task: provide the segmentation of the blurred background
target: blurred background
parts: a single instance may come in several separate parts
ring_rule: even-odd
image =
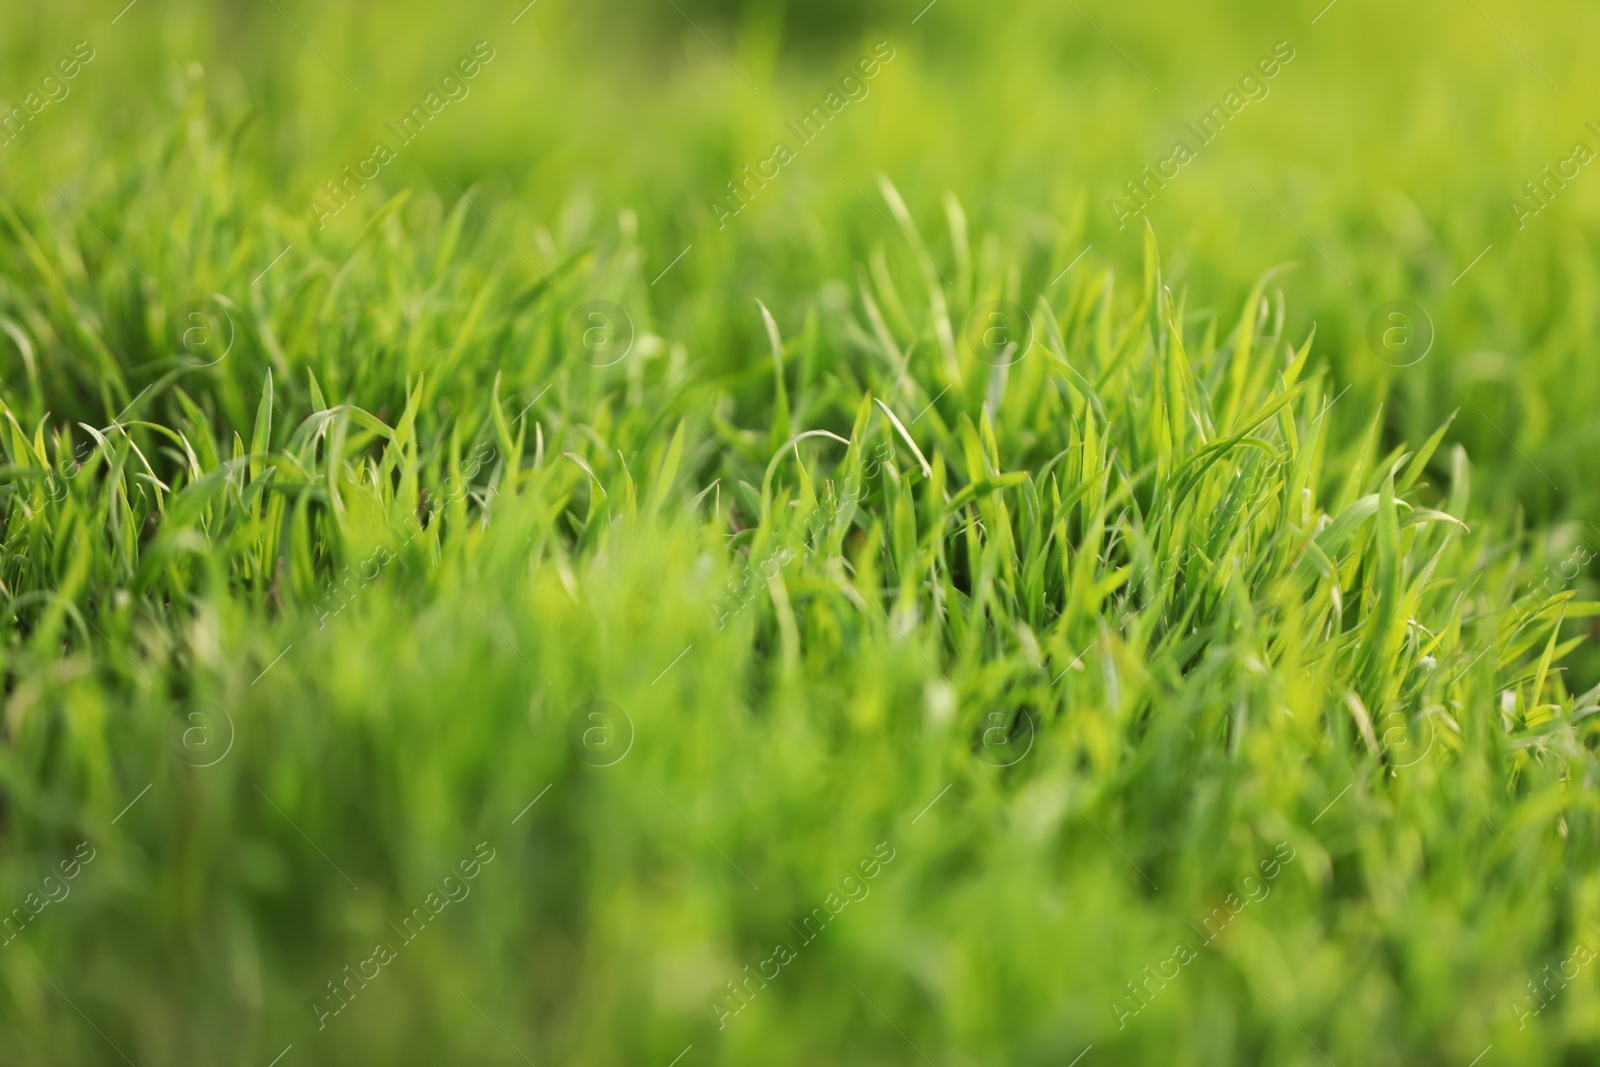
[[[949,259],[943,195],[958,198],[973,235],[995,234],[1026,253],[1022,291],[1038,292],[1081,251],[1137,272],[1143,222],[1120,227],[1108,201],[1159,161],[1280,41],[1294,58],[1152,201],[1146,214],[1196,317],[1237,301],[1259,275],[1278,264],[1293,334],[1318,327],[1318,347],[1357,394],[1386,401],[1386,427],[1416,441],[1461,407],[1456,429],[1503,505],[1539,516],[1596,520],[1599,488],[1584,475],[1598,438],[1594,242],[1600,168],[1583,165],[1536,216],[1518,216],[1512,197],[1536,207],[1524,185],[1570,157],[1579,140],[1600,152],[1598,76],[1581,51],[1600,24],[1595,5],[1562,1],[1530,9],[1496,0],[1430,0],[1397,8],[1364,0],[1282,5],[1235,0],[1131,5],[1021,2],[1003,5],[685,0],[367,5],[140,0],[131,6],[69,1],[5,13],[1,94],[14,105],[80,40],[96,51],[64,101],[49,104],[0,155],[0,187],[7,197],[69,215],[59,196],[139,181],[127,161],[160,158],[199,177],[224,164],[250,194],[240,217],[271,220],[289,243],[353,235],[398,191],[447,206],[469,188],[483,204],[514,203],[517,254],[561,259],[586,243],[632,246],[639,298],[665,334],[684,340],[695,360],[726,367],[759,338],[759,323],[718,309],[756,297],[794,314],[882,246],[896,259],[913,253],[891,224],[873,182],[879,172],[895,182],[936,258]],[[495,58],[325,231],[306,232],[311,197],[352,165],[481,41]],[[1411,300],[1430,315],[1436,340],[1420,364],[1400,368],[1375,358],[1365,338],[1373,311],[1390,300]],[[786,131],[882,41],[895,56],[819,137],[803,147]],[[797,155],[722,229],[711,201],[783,139]],[[182,189],[149,190],[184,211]],[[251,247],[240,254],[264,266],[275,250]],[[648,284],[688,245],[694,249],[654,286]]]

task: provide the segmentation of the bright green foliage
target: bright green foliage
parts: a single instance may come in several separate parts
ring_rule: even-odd
[[[1355,391],[1265,255],[1229,265],[1261,280],[1217,303],[1146,224],[1137,247],[1072,259],[1095,232],[1079,213],[1047,242],[969,221],[962,198],[909,196],[887,175],[810,209],[816,258],[784,252],[791,224],[750,218],[662,280],[666,226],[572,211],[550,230],[527,202],[444,181],[397,188],[320,232],[300,212],[259,205],[272,168],[235,150],[190,71],[166,142],[141,142],[72,209],[0,182],[0,587],[6,688],[0,763],[0,908],[21,908],[0,936],[0,1063],[268,1064],[369,1063],[793,1064],[1430,1063],[1577,1063],[1598,1048],[1595,731],[1600,694],[1571,662],[1599,605],[1578,596],[1587,549],[1570,523],[1527,531],[1505,506],[1525,472],[1506,456],[1468,457],[1449,404],[1359,370]],[[598,359],[590,331],[624,323],[625,355]],[[770,25],[751,16],[741,60],[750,63]],[[589,318],[593,300],[616,301],[621,318]],[[1585,515],[1584,499],[1539,514]]]

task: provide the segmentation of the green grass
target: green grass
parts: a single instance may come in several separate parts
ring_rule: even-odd
[[[1596,853],[1592,484],[1593,192],[1579,180],[1515,238],[1489,210],[1557,154],[1462,147],[1461,129],[1561,147],[1591,73],[1551,58],[1592,12],[1528,19],[1563,90],[1550,90],[1471,10],[1383,16],[1347,0],[1318,20],[1242,3],[1154,18],[1090,11],[1142,75],[1076,14],[1027,5],[1004,22],[944,0],[913,28],[898,9],[828,17],[686,4],[708,38],[645,9],[518,8],[397,6],[381,27],[347,12],[228,6],[17,16],[16,70],[44,70],[88,35],[100,51],[0,163],[0,497],[6,693],[0,761],[0,907],[24,909],[0,950],[0,1063],[356,1063],[812,1064],[1427,1063],[1580,1063],[1600,1046]],[[1101,202],[1280,38],[1297,57],[1134,227],[1119,232]],[[307,199],[482,38],[497,58],[351,206],[318,230]],[[895,60],[723,230],[704,204],[883,39]],[[1421,302],[1438,325],[1438,351],[1413,368],[1384,365],[1362,339],[1373,308],[1392,298]],[[1363,48],[1414,60],[1356,80]],[[1015,351],[983,347],[996,300]],[[1459,100],[1425,88],[1442,71],[1466,85]],[[1307,162],[1362,129],[1360,150]]]

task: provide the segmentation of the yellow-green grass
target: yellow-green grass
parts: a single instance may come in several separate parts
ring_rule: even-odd
[[[1588,170],[1513,238],[1493,228],[1501,184],[1548,162],[1529,146],[1581,116],[1584,70],[1559,58],[1594,16],[1575,7],[1521,27],[1562,89],[1552,90],[1471,6],[1390,14],[1346,0],[1321,15],[1237,3],[1135,19],[1110,9],[872,11],[853,24],[685,7],[706,34],[624,7],[609,38],[601,15],[543,0],[533,8],[241,11],[228,6],[6,15],[42,71],[89,36],[98,54],[3,153],[0,255],[6,708],[0,759],[0,906],[21,908],[0,950],[0,1060],[9,1063],[902,1063],[1442,1063],[1573,1062],[1596,1047],[1592,669],[1583,659],[1595,503],[1582,478],[1594,426]],[[1279,39],[1297,55],[1138,221],[1119,231],[1103,201]],[[482,39],[496,56],[351,206],[318,230],[309,198]],[[706,202],[883,40],[894,59],[721,230]],[[1367,317],[1395,298],[1433,315],[1437,348],[1413,367],[1389,366],[1366,344]]]

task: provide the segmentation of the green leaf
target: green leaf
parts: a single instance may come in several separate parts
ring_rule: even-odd
[[[249,469],[251,482],[259,477],[270,446],[271,427],[274,402],[272,375],[269,367],[266,373],[256,414],[250,449]]]

